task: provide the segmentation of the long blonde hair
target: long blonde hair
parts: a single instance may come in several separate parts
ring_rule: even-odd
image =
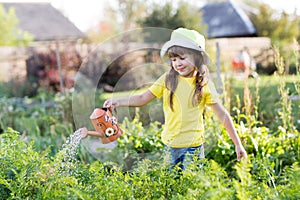
[[[195,88],[192,101],[192,105],[194,106],[198,105],[202,97],[203,92],[203,88],[207,83],[208,81],[209,71],[207,67],[204,63],[204,57],[203,53],[198,51],[178,46],[173,46],[168,50],[167,54],[169,58],[176,57],[180,57],[184,54],[189,54],[193,55],[195,63],[194,64],[196,68],[197,74],[196,72],[195,83]],[[169,101],[170,107],[173,112],[173,97],[178,84],[178,72],[174,70],[174,69],[171,63],[171,68],[167,74],[165,82],[166,87],[170,90]]]

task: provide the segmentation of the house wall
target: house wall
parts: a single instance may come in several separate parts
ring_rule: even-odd
[[[26,65],[25,61],[26,59],[25,48],[7,47],[1,47],[0,50],[0,81],[2,81],[6,82],[15,79],[20,80],[24,80],[26,76]]]
[[[20,80],[26,80],[27,75],[26,64],[26,60],[32,55],[36,53],[46,53],[52,50],[56,50],[56,43],[53,41],[49,41],[47,42],[34,42],[28,47],[0,47],[0,82],[7,82],[15,79]],[[59,47],[60,51],[65,51],[67,52],[75,50],[79,52],[80,56],[87,57],[89,49],[86,44],[81,44],[74,42],[59,42]],[[62,57],[62,62],[64,59]]]
[[[264,49],[269,49],[271,46],[271,42],[270,38],[264,37],[243,37],[241,38],[224,38],[212,39],[208,40],[207,45],[208,45],[215,50],[216,50],[216,43],[219,43],[221,53],[222,57],[227,57],[232,58],[237,53],[245,47],[249,49],[250,54],[254,57],[260,54],[263,48]]]
[[[207,41],[207,48],[213,61],[215,61],[216,43],[219,43],[221,54],[221,59],[225,60],[232,59],[236,53],[245,47],[248,47],[251,55],[255,56],[261,53],[261,49],[267,49],[271,47],[271,43],[269,38],[263,37],[254,37],[252,38],[225,38],[211,39]],[[28,48],[12,47],[0,47],[0,81],[7,81],[15,79],[22,80],[26,78],[26,59],[30,56],[30,51]],[[78,51],[81,56],[83,60],[88,57],[89,53],[95,49],[98,46],[94,44],[60,43],[60,49],[65,49],[70,47],[70,45],[75,45],[76,50]],[[32,44],[31,49],[33,48],[38,51],[46,51],[50,49],[55,49],[55,42],[45,42],[41,43],[36,43]],[[100,49],[106,51],[105,53],[109,54],[113,52],[117,49],[125,49],[126,44],[109,44],[105,44],[108,45]],[[132,46],[128,49],[134,49],[135,46],[137,50],[143,45],[133,43],[135,44],[128,44],[126,45]],[[160,45],[156,44],[152,44],[153,48],[159,49]]]

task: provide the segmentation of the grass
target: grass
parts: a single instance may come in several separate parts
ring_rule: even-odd
[[[252,104],[255,105],[257,97],[255,95],[255,91],[257,88],[257,84],[258,82],[259,98],[259,103],[258,108],[259,114],[258,116],[260,121],[261,121],[266,125],[271,125],[274,120],[276,115],[279,108],[279,103],[282,97],[279,92],[280,83],[279,76],[260,76],[259,79],[249,79],[249,87],[251,92],[252,100]],[[243,103],[244,80],[231,79],[230,82],[230,87],[231,105],[232,107],[237,105],[237,101],[235,97],[237,94]],[[299,84],[300,76],[290,75],[286,75],[288,76],[284,76],[286,89],[288,89],[289,95],[291,97],[295,95],[300,95],[297,92],[295,84]],[[292,103],[292,116],[294,116],[294,119],[299,119],[300,117],[299,112],[300,114],[300,100],[294,100],[290,103]],[[296,120],[295,121],[295,125],[299,125]]]

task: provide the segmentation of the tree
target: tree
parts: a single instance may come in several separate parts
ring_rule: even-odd
[[[92,41],[97,42],[102,41],[106,39],[110,36],[114,35],[122,31],[142,27],[154,27],[167,28],[172,30],[180,27],[184,27],[197,30],[200,32],[205,33],[206,31],[206,25],[201,24],[201,14],[199,10],[196,5],[192,5],[186,0],[172,1],[168,0],[164,0],[157,3],[153,0],[149,1],[137,0],[115,0],[115,3],[107,6],[105,10],[105,20],[101,21],[97,27],[88,31],[88,33]],[[156,38],[164,40],[159,37]]]
[[[206,26],[201,23],[201,14],[199,10],[194,6],[193,6],[186,1],[180,1],[176,9],[174,3],[174,2],[169,1],[164,6],[154,4],[153,6],[154,8],[148,16],[138,22],[143,27],[156,27],[167,28],[173,30],[180,27],[183,27],[196,30],[200,32],[205,32]]]
[[[117,0],[119,5],[119,9],[115,10],[116,13],[118,13],[121,19],[123,29],[126,30],[130,28],[135,28],[136,26],[136,21],[142,17],[146,11],[147,7],[145,1],[141,0]]]
[[[29,33],[25,31],[18,29],[18,20],[13,9],[8,9],[7,13],[1,3],[0,6],[0,46],[13,46],[26,45],[31,41],[33,40],[33,36]]]
[[[147,6],[147,2],[140,0],[115,0],[115,4],[109,5],[104,10],[106,18],[104,20],[100,21],[97,27],[88,31],[88,33],[92,41],[97,42],[101,42],[109,37],[121,32],[122,31],[137,28],[136,20],[137,21],[146,14]]]
[[[300,18],[296,14],[290,15],[284,12],[280,13],[272,8],[266,4],[258,4],[258,13],[254,13],[250,14],[250,18],[257,30],[258,36],[270,37],[272,41],[275,45],[282,45],[292,43],[295,39],[299,38],[300,33],[299,32],[299,28]]]
[[[279,50],[279,55],[283,58],[284,62],[285,73],[289,73],[291,66],[296,66],[299,58],[295,58],[295,54],[294,53],[295,49],[290,45],[296,42],[297,40],[299,44],[300,32],[299,33],[300,22],[300,17],[296,15],[296,13],[292,14],[288,14],[285,12],[279,12],[273,9],[266,4],[258,4],[258,13],[253,13],[249,16],[257,30],[258,36],[262,36],[270,38],[273,45]]]

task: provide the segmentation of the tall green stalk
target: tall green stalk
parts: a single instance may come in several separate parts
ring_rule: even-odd
[[[284,61],[279,52],[275,47],[275,64],[278,70],[276,74],[275,73],[275,78],[279,80],[279,86],[278,91],[281,98],[280,97],[279,108],[277,114],[278,115],[278,119],[281,123],[282,130],[285,132],[293,131],[295,128],[292,121],[292,106],[291,101],[289,97],[289,88],[287,88],[286,83],[286,78],[284,72],[285,72]]]

